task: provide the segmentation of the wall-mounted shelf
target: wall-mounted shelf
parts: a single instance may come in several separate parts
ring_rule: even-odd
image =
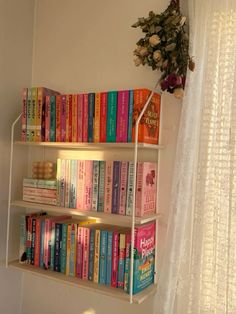
[[[27,264],[21,264],[17,261],[9,262],[9,267],[16,270],[33,274],[33,275],[52,280],[65,284],[73,286],[104,295],[118,299],[128,302],[130,301],[130,296],[122,290],[117,288],[112,288],[97,284],[87,280],[83,280],[75,277],[66,276],[62,273],[46,270],[40,268],[36,268],[35,266]],[[141,304],[147,299],[152,296],[156,293],[156,285],[153,284],[147,288],[143,291],[133,296],[133,303]]]

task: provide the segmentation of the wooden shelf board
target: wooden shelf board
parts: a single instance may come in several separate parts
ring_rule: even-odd
[[[73,216],[77,216],[89,218],[94,218],[104,223],[109,224],[120,226],[131,226],[132,218],[131,216],[120,215],[114,214],[110,214],[101,212],[91,211],[78,211],[75,209],[42,204],[30,202],[28,202],[20,200],[16,200],[11,203],[12,206],[27,208],[32,209],[38,209],[44,210],[48,212],[54,212],[60,214],[68,214]],[[158,214],[153,214],[155,215],[140,217],[136,217],[135,220],[135,224],[139,225],[158,219],[162,215]]]
[[[73,149],[89,149],[93,150],[116,149],[134,149],[134,143],[85,143],[63,142],[25,142],[17,141],[14,143],[18,145],[29,146],[33,146],[40,147],[38,146],[54,148]],[[155,150],[162,149],[165,147],[161,145],[160,145],[141,143],[139,143],[138,146],[139,149],[150,149]]]
[[[64,274],[48,270],[41,269],[29,264],[21,264],[17,261],[9,262],[9,267],[16,270],[30,273],[34,275],[42,277],[47,279],[54,280],[61,283],[78,287],[89,291],[98,293],[107,296],[129,302],[129,295],[122,290],[117,288],[112,288],[97,284],[92,282],[88,280],[84,280],[74,277],[67,276]],[[143,303],[146,299],[154,295],[156,291],[156,286],[154,284],[147,288],[143,291],[133,296],[133,302],[139,304]]]

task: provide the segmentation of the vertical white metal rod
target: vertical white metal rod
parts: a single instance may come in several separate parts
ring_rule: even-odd
[[[152,97],[159,83],[159,80],[158,80],[151,92],[141,112],[136,121],[135,128],[134,157],[134,171],[133,192],[133,205],[132,216],[131,237],[131,251],[130,272],[130,287],[129,291],[130,297],[130,302],[132,305],[133,301],[133,276],[134,256],[134,250],[135,230],[135,206],[136,188],[136,184],[137,164],[137,160],[138,140],[138,130],[139,124],[144,113],[151,100]]]
[[[9,245],[9,241],[10,223],[11,205],[11,201],[12,183],[12,177],[13,159],[14,140],[14,129],[16,124],[21,117],[22,115],[21,113],[13,123],[11,129],[11,135],[10,156],[9,175],[9,182],[8,199],[8,203],[7,222],[7,228],[6,247],[6,267],[8,267],[8,263]]]

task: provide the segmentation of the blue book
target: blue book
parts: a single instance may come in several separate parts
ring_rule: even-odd
[[[44,268],[44,243],[45,227],[45,222],[43,219],[40,223],[40,253],[39,264],[41,268]]]
[[[94,258],[95,242],[95,231],[94,229],[90,229],[90,236],[89,253],[89,267],[88,276],[88,280],[93,281],[94,265]]]
[[[112,195],[112,213],[118,214],[119,212],[119,207],[120,189],[120,176],[121,162],[119,161],[114,161],[113,164],[113,178]]]
[[[108,92],[107,109],[107,136],[106,141],[109,142],[116,142],[116,133],[117,115],[117,91],[110,91]]]
[[[88,142],[94,142],[94,122],[95,104],[95,93],[89,93],[88,96]]]
[[[56,140],[56,97],[55,95],[51,95],[50,98],[50,134],[50,142],[55,142]]]
[[[99,263],[99,283],[102,284],[106,284],[106,277],[107,259],[107,246],[108,236],[108,232],[104,230],[101,230],[100,239],[100,246]]]
[[[98,212],[104,212],[104,199],[105,181],[105,161],[99,161],[99,180],[98,197]]]
[[[76,203],[77,197],[76,199],[77,189],[77,160],[71,160],[70,175],[70,184],[69,195],[70,193],[69,200],[69,207],[72,208],[76,208]]]
[[[107,286],[111,286],[111,282],[112,266],[112,245],[113,233],[112,231],[108,231],[107,240],[107,256],[106,273],[106,284]]]
[[[58,223],[56,223],[55,226],[55,250],[54,257],[54,271],[60,272],[61,271],[60,254],[61,249],[62,233],[62,224]]]
[[[60,257],[60,261],[61,269],[59,270],[63,273],[66,273],[66,265],[67,249],[67,231],[68,225],[63,223],[62,226],[62,239],[61,246]]]
[[[132,130],[133,110],[134,94],[133,90],[130,90],[129,93],[129,103],[128,120],[128,142],[132,142]]]

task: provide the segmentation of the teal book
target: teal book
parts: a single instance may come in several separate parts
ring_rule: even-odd
[[[108,232],[104,230],[101,230],[100,239],[100,245],[99,264],[99,283],[105,285],[106,283],[106,277],[107,259],[107,246],[108,236]]]
[[[104,212],[104,199],[105,181],[105,161],[99,161],[99,180],[98,197],[98,212]]]
[[[133,90],[130,90],[129,93],[129,103],[128,120],[128,140],[126,141],[131,142],[132,142],[132,134],[133,112],[134,95],[134,94]]]
[[[94,265],[94,259],[95,243],[95,231],[94,229],[90,229],[90,236],[89,253],[89,267],[88,276],[88,280],[93,281]]]
[[[27,237],[26,230],[27,230],[26,223],[26,217],[25,215],[21,215],[20,218],[20,241],[19,258],[19,262],[22,263],[26,262],[27,258],[26,249],[26,241]]]
[[[50,98],[50,142],[55,142],[56,140],[56,97],[55,95],[51,95]]]
[[[112,245],[113,233],[112,231],[108,231],[107,240],[107,255],[106,272],[106,284],[107,286],[111,286],[111,282],[112,264]]]
[[[95,93],[89,93],[88,96],[88,142],[94,142],[94,124],[95,106]]]
[[[73,223],[71,225],[71,236],[70,251],[69,268],[69,275],[71,276],[75,276],[76,274],[76,242],[77,228],[77,224]]]
[[[41,224],[40,227],[40,253],[39,264],[41,268],[44,268],[44,243],[45,227],[45,220],[43,220],[39,223]]]
[[[117,114],[117,91],[112,91],[108,92],[107,111],[107,134],[106,141],[109,142],[116,142],[116,132]]]
[[[67,231],[68,225],[66,224],[62,224],[62,238],[60,254],[60,263],[61,267],[60,269],[61,273],[66,273],[66,263],[67,253],[66,255],[67,249]]]

